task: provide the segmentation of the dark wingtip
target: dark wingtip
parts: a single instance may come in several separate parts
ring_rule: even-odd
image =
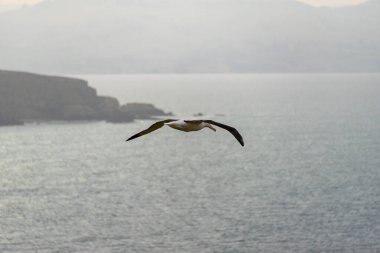
[[[138,135],[140,134],[135,134],[137,135],[134,135],[127,139],[126,142],[134,139],[140,136]]]
[[[245,147],[243,146],[245,145],[243,137],[242,137],[237,131],[236,129],[237,136],[235,136],[238,141],[241,145],[241,146]]]
[[[126,140],[126,142],[131,140],[137,137],[133,136],[129,138]]]

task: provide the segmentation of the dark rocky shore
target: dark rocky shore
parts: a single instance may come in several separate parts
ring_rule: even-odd
[[[140,103],[129,103],[121,106],[116,98],[103,96],[98,96],[96,90],[88,86],[88,84],[85,80],[56,76],[50,76],[40,75],[22,72],[6,71],[0,70],[0,125],[14,125],[23,124],[24,121],[55,120],[73,121],[78,120],[105,120],[111,122],[130,122],[136,119],[145,119],[160,116],[171,115],[170,113],[166,113],[150,104]]]

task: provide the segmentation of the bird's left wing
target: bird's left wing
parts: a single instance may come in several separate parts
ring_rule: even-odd
[[[205,122],[210,124],[215,125],[224,129],[230,132],[238,141],[242,146],[244,146],[244,142],[243,138],[237,130],[233,127],[217,122],[216,122],[212,120],[202,120]]]
[[[159,121],[155,123],[148,128],[134,135],[125,141],[129,141],[131,140],[147,134],[156,130],[162,127],[166,123],[173,122],[171,121],[176,121],[176,119],[168,119],[160,121]]]

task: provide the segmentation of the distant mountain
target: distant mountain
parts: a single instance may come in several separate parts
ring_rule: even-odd
[[[380,1],[373,0],[359,6],[339,8],[314,8],[293,0],[103,0],[48,0],[35,6],[0,14],[0,68],[43,72],[48,73],[93,73],[180,72],[353,72],[380,72]]]

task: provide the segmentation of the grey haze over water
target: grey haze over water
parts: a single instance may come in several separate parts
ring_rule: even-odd
[[[317,8],[292,0],[146,0],[142,1],[120,0],[49,0],[31,7],[0,14],[0,69],[18,70],[45,73],[202,73],[296,72],[380,72],[380,0],[370,0],[362,5],[340,8]]]
[[[112,124],[100,122],[30,124],[25,126],[0,127],[0,252],[289,252],[379,252],[380,216],[380,74],[354,74],[349,75],[140,75],[118,76],[84,76],[100,93],[117,96],[121,101],[147,101],[183,116],[201,112],[212,119],[236,126],[245,138],[246,147],[242,148],[230,134],[221,130],[185,134],[166,128],[132,142],[124,143],[125,138],[149,125],[152,121],[140,121],[129,124]]]

